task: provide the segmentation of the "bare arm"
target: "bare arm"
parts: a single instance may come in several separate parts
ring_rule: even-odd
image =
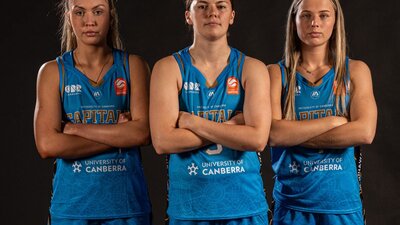
[[[97,142],[116,147],[128,147],[148,144],[150,138],[148,116],[148,101],[149,69],[147,63],[138,56],[130,55],[129,59],[129,63],[131,83],[129,84],[131,88],[130,96],[131,102],[130,101],[132,119],[124,123],[112,124],[67,124],[64,129],[64,133],[75,135]]]
[[[303,143],[334,128],[346,123],[347,123],[347,118],[332,116],[311,120],[296,121],[283,119],[281,102],[282,88],[282,84],[281,71],[279,65],[275,64],[268,66],[271,82],[271,93],[272,115],[272,122],[269,141],[269,145],[273,147],[280,146],[280,147],[287,146],[295,146]]]
[[[355,146],[365,144],[369,144],[373,141],[375,134],[377,119],[377,108],[373,92],[371,73],[367,65],[361,61],[351,60],[350,63],[351,85],[350,116],[350,122],[322,134],[304,143],[303,146],[314,148],[342,148],[350,146]]]
[[[34,128],[35,140],[38,152],[42,158],[58,157],[63,158],[78,158],[93,155],[106,151],[111,147],[106,145],[95,142],[79,137],[62,133],[61,122],[61,106],[59,86],[59,75],[57,63],[54,60],[43,65],[39,71],[37,81],[37,91],[36,104],[34,118]]]
[[[245,150],[263,151],[267,143],[271,118],[268,71],[263,63],[250,57],[246,57],[242,75],[242,83],[245,90],[245,97],[243,111],[245,125],[238,125],[214,122],[188,113],[182,113],[179,119],[179,127],[191,130],[198,135],[213,142],[238,150],[247,151]]]
[[[166,154],[186,152],[196,149],[211,143],[195,134],[187,129],[177,128],[177,123],[179,115],[179,102],[178,98],[179,92],[182,82],[179,67],[172,55],[157,62],[154,67],[151,77],[150,94],[150,124],[153,146],[158,154]]]

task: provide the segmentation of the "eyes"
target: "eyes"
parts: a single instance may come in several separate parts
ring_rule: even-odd
[[[300,19],[305,20],[312,20],[314,17],[314,15],[310,13],[306,12],[307,13],[303,13],[300,15]],[[329,13],[322,12],[324,13],[319,13],[321,14],[317,15],[322,21],[327,19],[331,16],[330,15]]]
[[[73,10],[73,14],[79,17],[83,17],[85,15],[86,11],[85,9],[80,8]],[[104,10],[102,9],[93,9],[92,12],[92,14],[96,16],[100,16],[104,14]]]
[[[203,10],[208,10],[210,6],[208,4],[200,3],[201,4],[197,4],[195,7],[196,9]],[[219,10],[224,10],[228,8],[228,7],[227,3],[220,3],[216,5],[216,8]]]

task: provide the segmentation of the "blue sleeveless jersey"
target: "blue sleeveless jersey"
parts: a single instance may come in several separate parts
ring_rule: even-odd
[[[53,216],[65,218],[99,219],[129,217],[150,212],[150,204],[140,157],[140,149],[136,147],[130,148],[115,148],[104,153],[85,158],[72,160],[56,159],[56,170],[53,182],[53,193],[50,211]],[[60,88],[63,116],[63,120],[73,123],[98,124],[115,124],[118,120],[118,115],[122,112],[130,111],[130,80],[128,64],[128,55],[119,50],[113,50],[114,64],[104,76],[103,80],[97,85],[90,81],[87,77],[74,67],[73,52],[67,52],[57,59],[60,75]]]
[[[284,206],[296,210],[309,212],[338,214],[351,213],[360,210],[362,206],[359,194],[359,185],[356,168],[354,154],[354,148],[350,147],[342,149],[311,149],[298,146],[293,147],[275,148],[271,148],[272,162],[273,169],[276,175],[275,184],[273,194],[274,199]],[[308,120],[320,118],[332,115],[336,115],[335,98],[336,93],[333,91],[336,87],[334,69],[331,69],[322,79],[320,85],[316,86],[310,85],[308,81],[298,73],[296,73],[295,106],[296,115],[299,120]],[[280,62],[282,77],[283,96],[281,101],[283,106],[288,92],[286,82],[284,63]],[[349,106],[349,88],[350,80],[349,73],[347,72],[346,83],[346,105]],[[348,71],[348,59],[346,59],[346,70]]]
[[[175,219],[202,220],[230,219],[250,216],[262,213],[266,213],[268,208],[263,189],[263,183],[260,174],[260,161],[256,152],[246,151],[237,151],[221,145],[213,144],[190,152],[170,155],[169,164],[169,203],[167,213]],[[182,87],[179,97],[180,111],[186,111],[216,122],[223,122],[230,119],[234,114],[243,111],[244,91],[241,85],[242,68],[245,56],[236,49],[231,48],[229,63],[217,78],[215,84],[209,87],[205,78],[198,69],[192,65],[189,49],[187,48],[173,54],[180,67],[182,78]]]

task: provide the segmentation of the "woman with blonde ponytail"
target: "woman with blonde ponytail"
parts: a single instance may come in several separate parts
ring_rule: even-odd
[[[272,122],[269,141],[271,148],[273,169],[276,175],[273,196],[275,203],[273,225],[295,224],[300,225],[326,224],[333,225],[363,225],[362,205],[359,193],[360,189],[354,157],[354,146],[372,143],[375,134],[377,115],[377,110],[373,92],[370,69],[363,61],[351,60],[346,56],[346,43],[343,14],[339,0],[294,0],[288,12],[284,60],[278,63],[268,66],[271,82]]]
[[[56,225],[86,225],[91,224],[106,225],[151,225],[151,207],[141,162],[139,146],[149,143],[148,100],[148,83],[149,69],[146,62],[138,56],[129,54],[123,50],[118,30],[118,20],[114,0],[60,0],[61,16],[61,56],[44,64],[39,71],[37,83],[37,96],[34,123],[35,139],[38,152],[42,158],[56,158],[56,168],[53,183],[53,195],[51,199],[49,224]]]

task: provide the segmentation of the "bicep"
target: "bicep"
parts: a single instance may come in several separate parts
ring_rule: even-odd
[[[149,93],[149,74],[150,72],[147,64],[144,60],[137,56],[130,55],[129,59],[130,69],[130,86],[131,90],[130,95],[130,100],[132,119],[135,120],[141,119],[147,121],[148,121]]]
[[[253,61],[248,67],[245,63],[243,70],[243,78],[245,93],[244,106],[243,110],[245,122],[245,124],[255,127],[259,126],[264,127],[269,123],[271,114],[270,109],[270,98],[269,87],[270,89],[268,71],[263,63],[257,61]]]
[[[150,122],[152,133],[154,132],[155,135],[162,133],[175,128],[177,120],[179,115],[178,84],[178,75],[181,75],[177,64],[174,66],[172,59],[167,61],[159,62],[155,65],[151,76],[150,93]]]
[[[270,80],[270,87],[271,103],[272,119],[276,120],[280,120],[283,118],[282,113],[282,107],[281,103],[282,93],[282,81],[280,69],[278,65],[269,65],[268,68]]]
[[[43,66],[39,71],[37,81],[37,85],[36,102],[34,120],[34,129],[36,138],[44,137],[51,132],[61,132],[61,106],[59,86],[59,81],[57,65],[53,65],[56,63],[50,63]]]
[[[350,109],[350,113],[351,121],[362,120],[366,122],[372,122],[376,120],[377,114],[376,104],[373,92],[371,73],[367,65],[359,61],[352,64],[355,64],[350,68],[351,78],[351,92]]]

